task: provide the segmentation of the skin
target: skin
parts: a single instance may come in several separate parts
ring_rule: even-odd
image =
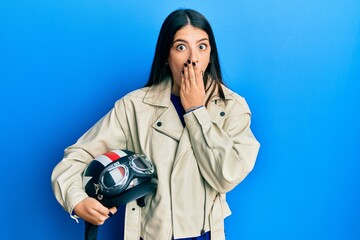
[[[203,73],[209,64],[211,48],[207,33],[201,29],[189,25],[186,26],[177,31],[174,37],[173,46],[171,47],[168,59],[168,63],[172,73],[173,81],[172,93],[180,97],[182,105],[185,110],[198,106],[204,105],[205,93],[203,79]]]
[[[172,93],[178,96],[180,96],[181,102],[185,110],[198,106],[204,105],[205,93],[203,79],[203,74],[209,63],[211,47],[209,43],[207,32],[187,24],[186,26],[177,31],[174,37],[173,45],[170,50],[168,61],[172,74],[173,80]],[[84,220],[95,225],[102,225],[109,217],[109,213],[115,214],[117,210],[115,207],[109,209],[103,206],[100,202],[93,198],[88,197],[78,203],[74,208],[75,214]]]
[[[114,207],[109,209],[103,206],[100,202],[93,198],[89,197],[88,197],[78,203],[74,208],[74,210],[75,214],[84,220],[95,225],[102,225],[109,217],[109,213],[115,214],[117,210],[116,207]]]

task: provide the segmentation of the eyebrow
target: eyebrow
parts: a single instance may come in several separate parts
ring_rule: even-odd
[[[172,43],[175,44],[177,42],[183,42],[188,43],[188,41],[181,39],[177,39]],[[207,38],[203,38],[199,40],[198,39],[197,43],[201,42],[205,40],[209,41],[209,39]]]

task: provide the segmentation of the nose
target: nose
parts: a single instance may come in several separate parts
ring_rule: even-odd
[[[198,58],[198,54],[196,50],[197,49],[191,49],[189,56],[189,59],[193,62],[197,63],[199,59]]]

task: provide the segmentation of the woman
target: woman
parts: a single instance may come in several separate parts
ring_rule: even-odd
[[[143,153],[151,159],[156,166],[158,179],[158,186],[156,191],[145,198],[146,205],[141,208],[134,201],[126,205],[124,240],[143,240],[194,239],[199,236],[219,240],[224,238],[224,218],[231,214],[224,195],[242,181],[253,168],[258,152],[259,146],[250,129],[250,111],[244,99],[223,85],[215,40],[211,27],[205,17],[193,10],[187,9],[173,11],[164,21],[159,36],[149,79],[145,87],[128,94],[115,103],[114,108],[97,123],[74,144],[65,150],[64,159],[55,167],[52,177],[53,188],[58,201],[69,213],[73,213],[87,221],[98,225],[102,224],[117,209],[107,209],[96,200],[88,197],[82,188],[81,174],[88,163],[95,157],[113,149],[126,149],[139,153]]]

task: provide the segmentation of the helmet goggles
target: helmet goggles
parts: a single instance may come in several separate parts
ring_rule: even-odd
[[[151,161],[145,155],[136,153],[126,150],[113,150],[95,158],[86,168],[83,174],[83,185],[86,193],[91,197],[93,197],[100,201],[103,205],[110,208],[111,207],[118,206],[143,197],[154,190],[157,185],[157,180],[155,177],[155,168]]]
[[[103,195],[110,196],[115,196],[126,190],[135,186],[147,180],[154,175],[154,166],[146,156],[142,154],[134,154],[129,156],[125,159],[121,158],[109,164],[100,174],[98,183],[97,188],[97,192],[101,192]],[[101,199],[101,194],[97,193],[97,197]]]

